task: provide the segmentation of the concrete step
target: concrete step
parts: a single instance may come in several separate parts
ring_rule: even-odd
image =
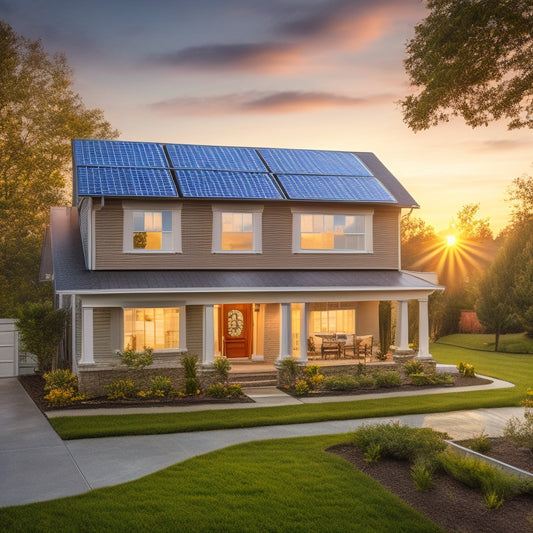
[[[277,371],[269,371],[265,372],[234,372],[229,374],[229,383],[238,383],[246,387],[252,387],[275,386],[277,385]]]

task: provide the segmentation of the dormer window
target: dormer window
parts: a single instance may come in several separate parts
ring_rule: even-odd
[[[123,248],[124,252],[137,253],[172,253],[181,252],[181,206],[172,206],[168,209],[158,205],[159,209],[155,209],[153,205],[133,204],[124,202],[124,225]]]
[[[293,252],[298,253],[372,253],[372,212],[343,213],[339,212],[310,212],[297,209],[293,209]]]
[[[262,249],[261,227],[262,217],[262,206],[243,207],[241,206],[236,207],[229,205],[227,206],[213,206],[213,240],[212,251],[215,253],[261,253]]]

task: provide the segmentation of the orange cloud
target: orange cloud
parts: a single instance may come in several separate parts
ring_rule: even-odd
[[[353,108],[392,102],[397,97],[390,94],[385,94],[361,97],[348,96],[340,94],[321,92],[289,91],[262,93],[253,92],[245,93],[238,93],[209,97],[184,97],[166,100],[154,103],[149,106],[153,111],[171,116],[180,115],[200,115],[279,112],[284,113],[293,113],[313,111],[328,108],[349,107]]]

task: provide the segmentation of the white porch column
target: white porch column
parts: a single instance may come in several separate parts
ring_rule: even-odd
[[[291,303],[281,303],[280,330],[280,351],[279,358],[280,360],[291,357],[291,339],[292,335],[291,326]]]
[[[202,365],[207,366],[214,364],[214,305],[204,305],[203,312],[203,344]]]
[[[433,359],[429,351],[429,329],[428,306],[428,297],[420,298],[419,299],[419,351],[416,359]]]
[[[94,343],[93,339],[94,335],[93,320],[93,307],[82,307],[82,352],[80,362],[80,364],[94,364]]]
[[[397,351],[408,351],[409,349],[408,335],[409,331],[408,314],[408,300],[398,300],[396,338],[395,342]]]
[[[308,322],[309,304],[305,302],[301,308],[300,317],[300,361],[303,363],[307,363],[307,348],[308,326]]]

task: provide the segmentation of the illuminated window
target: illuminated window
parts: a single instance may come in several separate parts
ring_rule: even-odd
[[[124,347],[129,346],[137,350],[141,350],[146,346],[156,350],[175,349],[179,349],[179,308],[124,308]]]
[[[218,253],[261,253],[261,229],[262,207],[256,207],[244,209],[234,209],[217,206],[213,206],[213,252]]]
[[[355,309],[345,309],[343,310],[333,310],[311,311],[309,317],[310,331],[317,333],[342,333],[355,334]]]
[[[123,202],[124,208],[124,226],[123,251],[131,253],[172,253],[181,252],[181,207],[173,204],[172,209],[157,209],[156,204],[152,203],[145,207],[145,203]]]
[[[313,213],[293,212],[293,252],[326,252],[357,253],[372,252],[372,213],[358,214]]]

